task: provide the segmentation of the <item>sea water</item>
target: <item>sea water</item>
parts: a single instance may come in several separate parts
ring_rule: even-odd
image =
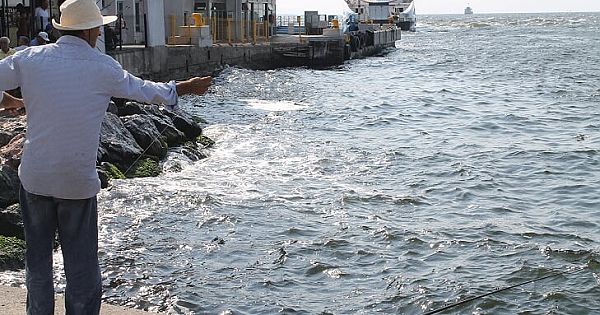
[[[186,314],[419,314],[474,296],[558,272],[575,271],[488,296],[449,310],[446,314],[599,314],[600,304],[600,13],[449,16],[420,16],[416,33],[404,33],[396,48],[383,56],[350,61],[340,67],[322,70],[296,69],[257,71],[229,68],[222,73],[207,96],[186,98],[182,109],[209,121],[204,133],[216,141],[207,158],[195,163],[173,153],[165,164],[166,172],[157,178],[116,181],[99,195],[100,254],[105,301],[155,311]],[[6,274],[3,282],[22,283],[22,274]],[[64,289],[64,278],[57,270],[58,290]],[[183,168],[181,172],[169,171],[175,163]]]

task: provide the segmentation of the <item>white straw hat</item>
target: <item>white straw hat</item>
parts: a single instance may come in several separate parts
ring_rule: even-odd
[[[55,20],[51,21],[55,29],[62,30],[86,30],[95,28],[107,24],[111,23],[117,20],[117,16],[102,16],[100,10],[94,0],[66,0],[60,7],[61,16],[60,19],[60,23]]]

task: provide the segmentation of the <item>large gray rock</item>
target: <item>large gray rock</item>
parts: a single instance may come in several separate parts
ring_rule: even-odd
[[[13,204],[18,203],[18,194],[20,186],[20,181],[18,177],[17,171],[3,164],[0,168],[0,208],[5,208]]]
[[[0,129],[0,147],[4,146],[10,142],[15,135],[12,131],[8,130]]]
[[[173,123],[170,117],[164,114],[157,105],[150,105],[145,107],[146,112],[152,119],[156,127],[162,134],[169,147],[177,146],[185,142],[187,139],[184,133],[177,129]]]
[[[113,114],[118,115],[119,111],[118,112],[118,108],[115,102],[111,101],[110,100],[109,105],[107,109],[107,112],[109,112]]]
[[[170,117],[164,114],[163,113],[158,105],[148,105],[144,107],[146,113],[149,114],[166,119],[169,119],[170,121]]]
[[[119,113],[118,115],[122,118],[135,115],[149,115],[159,132],[162,132],[162,136],[169,146],[178,146],[188,140],[183,132],[177,129],[170,117],[163,113],[158,105],[144,105],[134,102],[123,102],[118,107]]]
[[[161,135],[154,123],[150,115],[141,115],[137,114],[121,118],[125,126],[132,134],[139,146],[146,150],[144,154],[155,157],[159,159],[166,157],[168,147],[166,142],[161,137]]]
[[[118,109],[118,116],[122,117],[127,116],[145,114],[147,114],[145,107],[147,106],[140,104],[136,102],[127,102],[117,107],[119,108]]]
[[[13,138],[20,134],[25,134],[25,128],[27,123],[23,114],[22,116],[12,117],[0,117],[0,148],[10,143]]]
[[[26,123],[25,116],[18,116],[16,117],[0,117],[0,147],[7,145],[14,137],[25,132],[26,127]]]
[[[202,134],[202,127],[194,121],[194,118],[190,115],[182,111],[171,111],[167,109],[163,109],[161,112],[170,118],[176,128],[184,133],[186,137],[190,140],[194,139]]]
[[[171,152],[175,152],[176,153],[185,155],[189,160],[194,162],[203,159],[207,157],[202,151],[202,150],[195,141],[188,141],[181,146],[176,148],[171,149]]]
[[[109,187],[110,183],[110,179],[108,173],[104,170],[98,167],[97,166],[97,171],[101,184],[101,189],[105,189]]]
[[[0,159],[3,160],[4,164],[9,166],[16,170],[19,166],[21,161],[23,146],[26,139],[25,133],[20,133],[15,136],[8,144],[0,148]]]
[[[162,136],[167,143],[169,147],[177,146],[185,142],[187,139],[184,133],[177,129],[169,118],[164,116],[149,115],[148,117],[152,120],[157,129],[162,133]]]
[[[20,239],[24,239],[24,227],[22,218],[21,213],[21,209],[19,204],[15,204],[5,209],[0,209],[0,235],[11,237],[15,237]]]
[[[119,117],[111,113],[106,113],[105,118],[102,124],[100,139],[100,144],[98,152],[98,158],[99,162],[110,162],[119,166],[124,169],[128,168],[136,159],[142,155],[143,151],[141,147],[137,143],[135,139],[127,129],[119,118]]]

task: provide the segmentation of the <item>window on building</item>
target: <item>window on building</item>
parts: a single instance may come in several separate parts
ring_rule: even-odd
[[[141,20],[142,20],[141,10],[141,6],[139,1],[136,1],[135,4],[135,31],[137,32],[141,32],[142,30]]]

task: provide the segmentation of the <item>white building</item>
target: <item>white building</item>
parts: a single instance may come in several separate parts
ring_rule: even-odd
[[[266,23],[270,16],[273,22],[276,14],[276,0],[113,0],[101,0],[104,14],[121,15],[124,21],[122,30],[124,44],[143,44],[147,42],[148,46],[161,46],[166,44],[170,36],[181,35],[181,26],[194,25],[193,15],[196,13],[202,16],[203,24],[211,26],[211,33],[214,39],[240,41],[251,38],[256,28],[260,28],[257,33],[266,33],[262,30],[273,26]]]

